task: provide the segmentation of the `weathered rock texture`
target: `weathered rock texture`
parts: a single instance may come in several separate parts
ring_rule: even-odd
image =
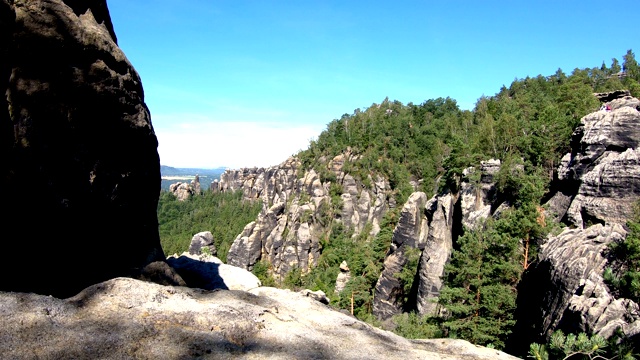
[[[410,260],[410,256],[416,256],[416,249],[423,249],[426,240],[428,231],[428,221],[425,214],[426,194],[422,192],[414,192],[404,205],[397,225],[394,231],[390,248],[385,258],[383,270],[376,284],[375,289],[373,308],[373,314],[380,318],[385,319],[400,312],[409,305],[404,303],[404,287],[399,278],[399,274]]]
[[[3,216],[3,251],[8,254],[27,253],[29,258],[29,267],[17,265],[12,259],[22,262],[23,258],[9,257],[0,262],[0,271],[6,275],[0,285],[3,290],[32,291],[63,296],[73,294],[92,283],[134,272],[152,261],[164,259],[158,236],[156,207],[160,186],[160,170],[157,143],[138,74],[118,47],[105,0],[17,0],[13,1],[1,0],[0,5],[0,90],[4,95],[0,101],[0,166],[5,212]]]
[[[222,174],[219,182],[214,182],[211,188],[220,191],[242,191],[245,199],[251,200],[260,199],[263,203],[263,208],[257,219],[246,226],[233,243],[227,256],[229,264],[251,270],[259,260],[268,262],[275,277],[280,279],[288,272],[295,268],[300,268],[304,274],[316,266],[320,251],[319,241],[320,235],[327,232],[333,220],[342,222],[347,230],[352,230],[356,234],[365,230],[367,224],[372,224],[370,231],[373,235],[379,231],[379,222],[389,206],[388,196],[389,184],[381,178],[370,179],[371,186],[367,187],[357,181],[350,175],[342,171],[344,161],[353,161],[353,156],[348,152],[327,162],[327,167],[333,174],[340,189],[341,207],[337,206],[330,193],[331,181],[322,182],[318,174],[313,170],[305,171],[301,178],[298,178],[300,163],[294,156],[275,167],[234,170],[228,170]]]
[[[478,171],[472,168],[466,169],[457,194],[446,193],[435,196],[428,201],[425,193],[419,192],[413,193],[403,207],[400,218],[394,232],[391,245],[384,262],[384,267],[375,288],[373,312],[379,319],[386,319],[402,311],[415,310],[422,315],[434,315],[438,313],[437,299],[443,284],[444,267],[449,260],[453,247],[454,239],[463,228],[473,228],[481,221],[492,214],[496,207],[495,187],[492,176],[499,170],[500,164],[499,160],[490,160],[482,163]],[[416,256],[415,251],[410,249],[417,249],[419,257],[416,273],[412,286],[411,294],[405,294],[398,275],[410,264],[410,256]],[[402,301],[408,295],[408,304]]]
[[[217,256],[217,250],[214,241],[214,237],[210,231],[206,231],[195,234],[192,238],[188,251],[191,255],[199,255],[203,253],[210,255]]]
[[[640,100],[627,96],[609,101],[613,111],[598,111],[583,117],[572,138],[572,152],[564,156],[558,171],[559,182],[557,186],[561,190],[551,202],[551,209],[561,218],[573,225],[581,228],[591,223],[623,223],[631,216],[633,203],[640,194],[640,169],[639,165],[640,121]]]
[[[540,261],[526,273],[519,287],[518,322],[515,339],[545,342],[555,330],[562,330],[566,333],[578,333],[599,334],[608,339],[618,327],[629,337],[640,333],[640,314],[637,304],[627,299],[616,299],[609,291],[603,280],[602,275],[607,263],[604,253],[611,242],[624,240],[627,231],[619,224],[607,225],[596,224],[586,229],[566,229],[559,235],[549,238],[540,251]],[[529,344],[518,344],[523,348]]]
[[[501,164],[500,160],[494,159],[482,161],[479,170],[474,168],[468,168],[463,171],[464,181],[460,183],[459,199],[462,216],[462,226],[471,229],[475,227],[482,219],[486,219],[492,212],[492,207],[496,200],[496,192],[494,176],[499,170]]]
[[[351,274],[350,270],[346,261],[342,261],[340,265],[340,272],[337,276],[334,289],[335,293],[339,293],[344,289],[351,278]]]
[[[202,192],[198,174],[190,183],[182,182],[178,182],[174,183],[169,186],[169,191],[180,201],[184,201],[188,199],[192,196],[196,194],[200,194]]]
[[[538,262],[526,271],[519,286],[517,325],[514,334],[513,352],[524,351],[529,344],[519,344],[517,339],[526,339],[545,343],[554,331],[597,333],[609,338],[618,327],[628,336],[637,336],[640,332],[640,314],[637,304],[628,299],[615,298],[603,281],[602,274],[608,263],[605,253],[610,243],[623,241],[627,233],[623,226],[632,214],[632,205],[640,199],[640,174],[638,146],[640,142],[640,100],[622,94],[623,98],[608,98],[612,111],[598,111],[585,116],[574,133],[572,141],[572,152],[564,157],[558,171],[557,192],[548,203],[550,211],[571,226],[556,236],[549,237],[541,247]]]
[[[90,287],[73,297],[63,300],[52,297],[22,293],[0,293],[0,353],[7,359],[139,359],[294,359],[437,359],[462,360],[517,359],[497,350],[475,346],[465,341],[449,339],[423,340],[408,340],[389,332],[377,329],[350,316],[330,309],[325,305],[302,294],[260,286],[250,292],[222,290],[212,291],[166,286],[124,278],[116,278]]]
[[[429,201],[426,206],[426,214],[429,222],[428,233],[423,251],[420,260],[418,271],[418,292],[416,300],[417,304],[417,309],[420,314],[431,315],[436,315],[436,304],[440,290],[443,284],[444,267],[449,260],[453,247],[453,217],[455,198],[449,194],[448,195],[440,196]]]
[[[196,255],[185,252],[181,256],[173,255],[167,258],[167,262],[180,276],[185,281],[186,286],[208,290],[222,289],[229,290],[249,290],[261,286],[260,280],[253,274],[243,269],[233,266],[225,264],[218,258],[209,254],[200,254]]]

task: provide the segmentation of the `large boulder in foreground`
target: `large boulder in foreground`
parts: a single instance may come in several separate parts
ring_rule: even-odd
[[[151,262],[164,259],[158,235],[156,208],[161,179],[157,143],[139,76],[118,46],[105,0],[46,0],[12,1],[0,0],[0,90],[4,95],[0,103],[0,179],[3,191],[3,224],[2,249],[5,254],[23,254],[23,256],[5,257],[0,263],[0,271],[3,275],[0,289],[69,296],[94,283],[118,276],[134,274]]]
[[[373,327],[350,316],[334,310],[302,294],[266,287],[260,287],[249,292],[225,290],[208,291],[183,287],[164,286],[127,278],[116,278],[90,287],[73,297],[63,300],[52,297],[25,293],[0,293],[0,352],[4,358],[21,359],[181,359],[430,359],[499,359],[511,360],[516,358],[496,350],[475,346],[465,341],[452,339],[410,340]]]

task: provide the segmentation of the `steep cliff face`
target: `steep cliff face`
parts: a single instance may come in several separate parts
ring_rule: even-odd
[[[411,306],[404,303],[404,287],[399,278],[400,274],[410,260],[411,256],[415,257],[415,250],[411,254],[412,249],[423,249],[428,233],[428,221],[425,214],[426,194],[422,192],[416,192],[411,195],[403,207],[398,224],[394,232],[391,244],[384,261],[384,268],[376,284],[373,308],[373,313],[380,318],[387,318],[402,311],[404,306]]]
[[[32,291],[63,296],[73,294],[91,283],[130,273],[150,262],[164,258],[158,237],[156,207],[160,185],[159,161],[157,143],[139,76],[117,45],[106,2],[102,0],[77,1],[49,0],[10,1],[2,0],[0,4],[0,72],[3,97],[0,101],[2,187],[7,190],[3,199],[6,209],[4,220],[3,251],[8,254],[29,254],[29,269],[22,270],[10,260],[1,261],[0,268],[7,276],[0,286],[4,290]]]
[[[310,170],[298,177],[300,165],[299,161],[293,157],[275,167],[232,170],[227,170],[219,180],[212,183],[211,189],[215,191],[242,191],[246,200],[260,199],[263,203],[263,209],[255,221],[247,225],[231,246],[227,258],[229,264],[251,270],[257,261],[267,261],[275,278],[280,278],[293,269],[298,268],[304,273],[316,266],[320,251],[320,237],[329,231],[332,221],[342,222],[346,228],[357,234],[364,230],[367,224],[372,224],[371,232],[375,234],[379,229],[379,222],[388,208],[389,184],[382,178],[371,179],[369,188],[365,186],[343,171],[344,161],[349,161],[351,154],[347,152],[327,162],[327,167],[335,176],[335,182],[322,182],[315,170]]]
[[[557,192],[547,204],[551,212],[570,226],[558,235],[549,237],[541,247],[538,262],[527,270],[519,287],[518,308],[518,325],[513,338],[545,341],[554,331],[598,333],[608,338],[618,327],[625,335],[632,336],[640,334],[640,315],[637,304],[628,299],[615,298],[601,277],[608,263],[605,253],[610,243],[623,241],[627,232],[623,226],[632,214],[633,204],[640,199],[640,182],[638,145],[640,141],[640,101],[623,93],[618,93],[615,99],[608,95],[611,111],[597,111],[582,118],[580,126],[574,131],[572,152],[566,155],[558,170]],[[515,344],[524,348],[529,344]]]
[[[640,134],[638,111],[640,100],[629,96],[623,97],[610,101],[611,111],[601,110],[587,115],[581,119],[581,123],[574,132],[572,139],[572,152],[565,155],[558,170],[558,182],[557,187],[561,190],[550,203],[552,210],[572,225],[582,228],[589,223],[624,223],[631,213],[633,203],[640,194],[638,186],[640,175],[638,164],[638,145]],[[555,201],[563,197],[572,198],[568,201]]]
[[[425,193],[419,192],[412,194],[404,206],[398,223],[394,231],[391,245],[384,262],[384,267],[375,288],[373,312],[379,319],[386,319],[405,310],[415,310],[422,315],[438,315],[437,298],[442,287],[445,268],[453,250],[454,240],[463,228],[472,228],[492,214],[497,207],[493,176],[500,168],[500,161],[496,160],[482,162],[479,169],[469,168],[464,171],[464,176],[459,187],[459,192],[455,194],[446,193],[437,195],[428,200]],[[415,255],[416,251],[410,249],[416,249],[419,257],[415,271],[415,276],[409,294],[405,293],[404,287],[400,280],[400,274],[411,265],[410,257]]]

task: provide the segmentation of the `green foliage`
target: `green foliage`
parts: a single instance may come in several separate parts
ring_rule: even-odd
[[[392,319],[396,326],[393,332],[408,339],[430,339],[443,337],[438,318],[432,317],[422,316],[414,312],[395,315]]]
[[[523,270],[517,259],[519,250],[518,240],[499,232],[489,219],[485,229],[468,231],[458,239],[459,249],[453,252],[451,260],[445,270],[449,275],[445,285],[440,294],[439,302],[449,312],[443,323],[443,329],[446,336],[465,339],[473,343],[481,345],[493,344],[497,348],[504,348],[505,340],[515,323],[513,313],[515,309],[516,285]]]
[[[379,232],[378,236],[372,238],[369,234],[372,228],[372,224],[367,224],[358,236],[353,237],[353,232],[345,230],[344,225],[340,222],[334,222],[330,233],[327,238],[321,240],[322,252],[318,261],[318,265],[302,277],[303,286],[312,290],[323,290],[331,300],[332,305],[347,310],[351,310],[351,299],[353,294],[353,301],[354,315],[363,320],[369,319],[370,322],[373,303],[373,290],[381,271],[385,253],[389,246],[391,238],[388,236],[390,224],[385,225],[383,220],[382,228],[387,230]],[[335,293],[335,282],[342,261],[346,261],[350,269],[351,279],[340,294]]]
[[[541,168],[549,181],[563,154],[569,151],[571,135],[581,117],[599,108],[600,104],[592,92],[629,89],[634,96],[640,96],[640,71],[633,52],[629,49],[622,64],[627,76],[618,79],[617,72],[621,63],[614,58],[609,69],[605,64],[591,69],[576,69],[568,76],[560,68],[554,75],[529,77],[514,80],[509,86],[503,86],[496,95],[480,97],[472,111],[461,110],[455,100],[447,97],[427,100],[421,104],[405,104],[387,99],[364,109],[357,109],[329,123],[326,130],[304,151],[299,154],[304,168],[313,168],[319,171],[321,179],[335,182],[335,176],[320,159],[330,159],[350,148],[357,156],[353,163],[345,163],[345,170],[365,183],[371,174],[380,174],[389,179],[399,203],[403,203],[412,190],[408,185],[410,180],[423,179],[421,190],[430,195],[445,188],[456,189],[457,180],[465,167],[478,164],[478,160],[493,158],[504,160],[512,156],[535,168]]]
[[[406,259],[406,263],[403,267],[400,273],[395,274],[400,284],[401,288],[403,292],[403,303],[406,304],[409,302],[409,297],[411,293],[411,289],[415,278],[417,273],[421,252],[418,248],[402,247],[404,255]]]
[[[606,339],[599,335],[588,336],[586,333],[572,334],[565,335],[562,331],[558,330],[552,334],[550,341],[548,345],[543,345],[536,343],[531,343],[528,357],[539,360],[576,359],[596,359],[611,360],[616,359],[627,360],[631,360],[635,359],[633,352],[626,346],[619,344],[609,344]]]
[[[304,285],[301,268],[295,267],[289,271],[285,276],[284,280],[282,284],[283,287],[289,289],[296,291],[300,290]]]
[[[404,314],[395,319],[397,332],[409,337],[445,336],[463,338],[478,344],[503,348],[514,323],[516,287],[524,270],[535,258],[536,244],[549,230],[540,207],[540,201],[562,156],[570,150],[571,134],[583,116],[598,109],[601,105],[592,92],[629,89],[634,96],[640,96],[640,69],[630,49],[621,62],[614,58],[610,67],[603,63],[595,68],[575,69],[567,74],[559,68],[554,74],[516,79],[492,96],[481,96],[471,111],[460,109],[455,100],[447,97],[427,100],[420,104],[386,100],[331,121],[316,140],[311,141],[308,149],[297,154],[302,164],[297,175],[302,178],[305,170],[313,168],[323,182],[331,184],[329,190],[331,201],[322,201],[316,214],[301,213],[301,221],[315,221],[329,231],[320,236],[321,252],[317,266],[303,275],[300,269],[292,269],[283,280],[283,285],[295,289],[302,287],[326,292],[333,306],[352,310],[358,318],[372,322],[373,292],[403,204],[414,189],[411,181],[429,196],[439,191],[457,190],[465,168],[478,165],[480,160],[495,158],[502,161],[501,171],[495,177],[500,199],[511,205],[500,217],[460,236],[447,269],[439,301],[447,315],[443,318],[422,318],[415,314]],[[207,229],[213,232],[220,257],[225,260],[229,246],[244,225],[255,219],[260,209],[260,203],[242,203],[240,194],[205,194],[180,203],[171,194],[163,193],[158,206],[161,238],[166,254],[185,251],[193,234]],[[370,226],[355,237],[338,219],[344,205],[341,196],[343,189],[335,173],[329,169],[327,161],[348,150],[354,156],[343,164],[343,170],[369,188],[379,174],[389,180],[391,188],[387,194],[398,202],[384,217],[378,235],[370,236]],[[640,295],[640,220],[633,220],[626,242],[612,246],[618,265],[608,271],[609,282],[616,292],[637,300]],[[409,296],[420,252],[405,249],[408,264],[399,275],[405,296]],[[353,277],[339,295],[333,291],[342,260],[348,263]],[[264,284],[273,284],[268,264],[260,262],[252,269]],[[536,356],[543,356],[548,347],[536,344]],[[477,184],[479,172],[468,177]],[[623,69],[627,76],[617,76]]]
[[[609,267],[605,270],[604,277],[605,282],[611,287],[614,293],[620,297],[628,298],[636,302],[640,302],[640,202],[637,202],[634,207],[634,213],[631,219],[626,223],[629,230],[625,239],[621,242],[614,242],[610,244],[609,249],[611,253],[613,267]]]
[[[275,280],[269,272],[269,263],[260,259],[253,267],[252,272],[261,282],[263,286],[276,287],[277,285]]]
[[[215,244],[219,258],[226,262],[226,257],[229,249],[236,236],[241,233],[245,225],[254,220],[261,209],[261,201],[247,202],[242,200],[242,192],[230,193],[215,193],[207,190],[201,195],[193,196],[184,201],[178,201],[172,193],[163,191],[160,195],[158,206],[158,216],[160,239],[165,255],[180,254],[188,249],[192,236],[198,232],[209,231],[213,234]]]

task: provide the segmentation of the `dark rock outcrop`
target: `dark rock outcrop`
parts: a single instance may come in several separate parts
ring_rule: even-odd
[[[616,99],[626,97],[631,95],[629,90],[616,90],[616,91],[600,93],[594,93],[593,95],[600,100],[600,101],[605,103]]]
[[[118,47],[105,0],[49,0],[11,1],[1,0],[0,5],[0,66],[2,99],[0,103],[0,171],[6,211],[3,216],[3,249],[7,254],[28,253],[30,266],[19,265],[8,257],[1,262],[0,271],[6,275],[0,285],[2,289],[68,296],[91,284],[117,276],[139,274],[144,265],[164,259],[158,235],[156,208],[160,185],[160,169],[156,138],[138,74]]]

